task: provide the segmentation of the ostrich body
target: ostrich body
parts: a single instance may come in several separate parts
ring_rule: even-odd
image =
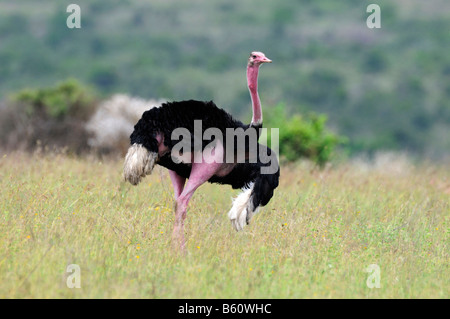
[[[250,124],[245,124],[235,119],[225,111],[219,108],[212,102],[194,101],[168,102],[144,112],[141,119],[136,124],[130,137],[131,145],[125,158],[124,169],[124,179],[136,186],[144,176],[150,174],[156,163],[168,169],[174,190],[175,204],[175,222],[173,236],[184,249],[185,244],[183,227],[188,203],[197,188],[206,182],[231,185],[234,189],[242,187],[243,191],[233,202],[233,206],[228,214],[234,228],[239,231],[247,224],[260,206],[265,206],[271,198],[279,180],[279,168],[275,153],[265,146],[257,142],[262,124],[262,114],[257,85],[259,67],[264,63],[273,62],[260,52],[252,52],[248,60],[247,69],[247,80],[252,102],[253,117]],[[235,146],[232,150],[227,149],[227,129],[255,130],[255,134],[249,136],[243,148]],[[179,140],[173,139],[173,133],[180,128],[187,130],[195,146],[174,156],[174,150]],[[213,143],[203,139],[200,146],[196,136],[200,131],[196,131],[195,122],[201,120],[202,137],[208,129],[213,128],[222,133],[223,139]],[[264,174],[263,169],[275,164],[276,169]],[[265,154],[271,161],[263,161],[258,154]],[[233,156],[231,162],[225,155],[230,152]],[[244,161],[237,161],[237,155],[243,155]],[[256,149],[248,146],[255,141]]]

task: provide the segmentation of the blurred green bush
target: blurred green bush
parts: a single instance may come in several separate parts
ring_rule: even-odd
[[[289,115],[284,104],[281,103],[272,108],[266,108],[264,116],[264,127],[273,128],[279,128],[279,150],[281,158],[290,161],[295,161],[301,158],[307,158],[322,167],[326,162],[330,161],[337,146],[346,143],[347,139],[332,132],[326,128],[327,116],[323,114],[318,114],[311,112],[304,116],[299,114]],[[271,141],[270,130],[268,130],[268,140]]]
[[[22,90],[17,93],[13,94],[12,99],[20,104],[24,109],[28,116],[38,116],[53,119],[62,119],[68,116],[82,120],[85,120],[91,113],[92,104],[95,100],[95,95],[91,89],[83,85],[74,79],[70,79],[59,83],[54,87],[34,89],[27,88]]]
[[[74,79],[69,79],[52,87],[33,89],[27,88],[13,94],[10,99],[0,110],[0,140],[3,149],[12,150],[20,149],[30,151],[35,150],[37,146],[48,148],[66,148],[71,152],[78,154],[88,150],[88,134],[85,128],[85,124],[95,110],[97,100],[96,93],[90,88],[83,85]]]

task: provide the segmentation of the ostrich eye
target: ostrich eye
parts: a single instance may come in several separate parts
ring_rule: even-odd
[[[252,58],[256,59],[257,56],[255,55],[253,55]]]

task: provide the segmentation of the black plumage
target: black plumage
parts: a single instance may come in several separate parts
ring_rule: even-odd
[[[155,136],[160,133],[164,136],[164,144],[170,150],[181,140],[171,140],[172,132],[176,129],[182,127],[187,129],[191,134],[192,141],[191,145],[194,149],[194,120],[202,120],[202,134],[210,127],[218,128],[223,133],[223,145],[226,145],[226,129],[231,128],[235,129],[240,128],[244,130],[251,129],[256,130],[256,140],[259,136],[261,125],[251,126],[235,119],[228,113],[215,105],[212,101],[207,102],[191,100],[176,102],[168,102],[144,112],[141,119],[136,124],[130,138],[131,144],[141,144],[151,152],[158,153],[158,143]],[[237,148],[237,140],[233,143],[235,147],[234,152],[244,151],[247,153],[245,162],[235,164],[231,172],[224,176],[212,176],[207,182],[231,185],[233,189],[247,187],[254,182],[252,194],[253,203],[254,207],[263,206],[267,204],[273,195],[273,191],[278,185],[280,171],[275,153],[268,147],[254,141],[250,141],[251,137],[246,135],[245,150]],[[191,171],[191,165],[187,163],[175,163],[172,159],[170,151],[158,159],[157,164],[174,171],[179,175],[185,178],[189,178]],[[279,169],[273,174],[261,174],[261,168],[274,163]],[[195,140],[201,140],[202,144],[202,151],[212,141],[200,139]],[[261,156],[254,156],[258,154],[269,156],[262,163]],[[257,149],[249,149],[249,145],[257,145]]]
[[[207,102],[191,100],[185,101],[163,103],[160,107],[156,107],[144,112],[141,118],[135,126],[134,131],[130,136],[131,144],[135,143],[144,145],[150,151],[157,152],[157,146],[155,138],[157,133],[162,133],[164,136],[164,144],[171,149],[180,140],[172,140],[171,135],[174,130],[181,127],[185,128],[192,133],[192,139],[194,139],[194,120],[202,120],[202,135],[207,128],[214,127],[220,129],[225,138],[226,128],[241,128],[246,129],[250,127],[235,119],[228,113],[222,109],[217,107],[212,101]],[[202,151],[209,141],[203,141]]]

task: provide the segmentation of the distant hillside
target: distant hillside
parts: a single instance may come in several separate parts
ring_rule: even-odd
[[[94,86],[103,94],[124,93],[145,98],[188,99],[210,99],[244,120],[250,120],[250,102],[245,80],[245,64],[250,50],[264,51],[275,62],[261,69],[260,86],[263,107],[269,107],[284,102],[292,112],[306,113],[310,110],[328,114],[330,124],[340,133],[350,138],[349,148],[351,152],[385,149],[403,149],[430,156],[444,156],[450,149],[450,2],[446,0],[423,1],[415,0],[380,1],[290,0],[277,1],[261,0],[231,1],[176,0],[76,1],[82,11],[82,29],[68,29],[66,7],[74,1],[47,0],[42,1],[21,0],[0,3],[0,100],[21,88],[48,86],[72,76]],[[381,6],[382,29],[368,29],[366,25],[366,7],[371,2]]]

